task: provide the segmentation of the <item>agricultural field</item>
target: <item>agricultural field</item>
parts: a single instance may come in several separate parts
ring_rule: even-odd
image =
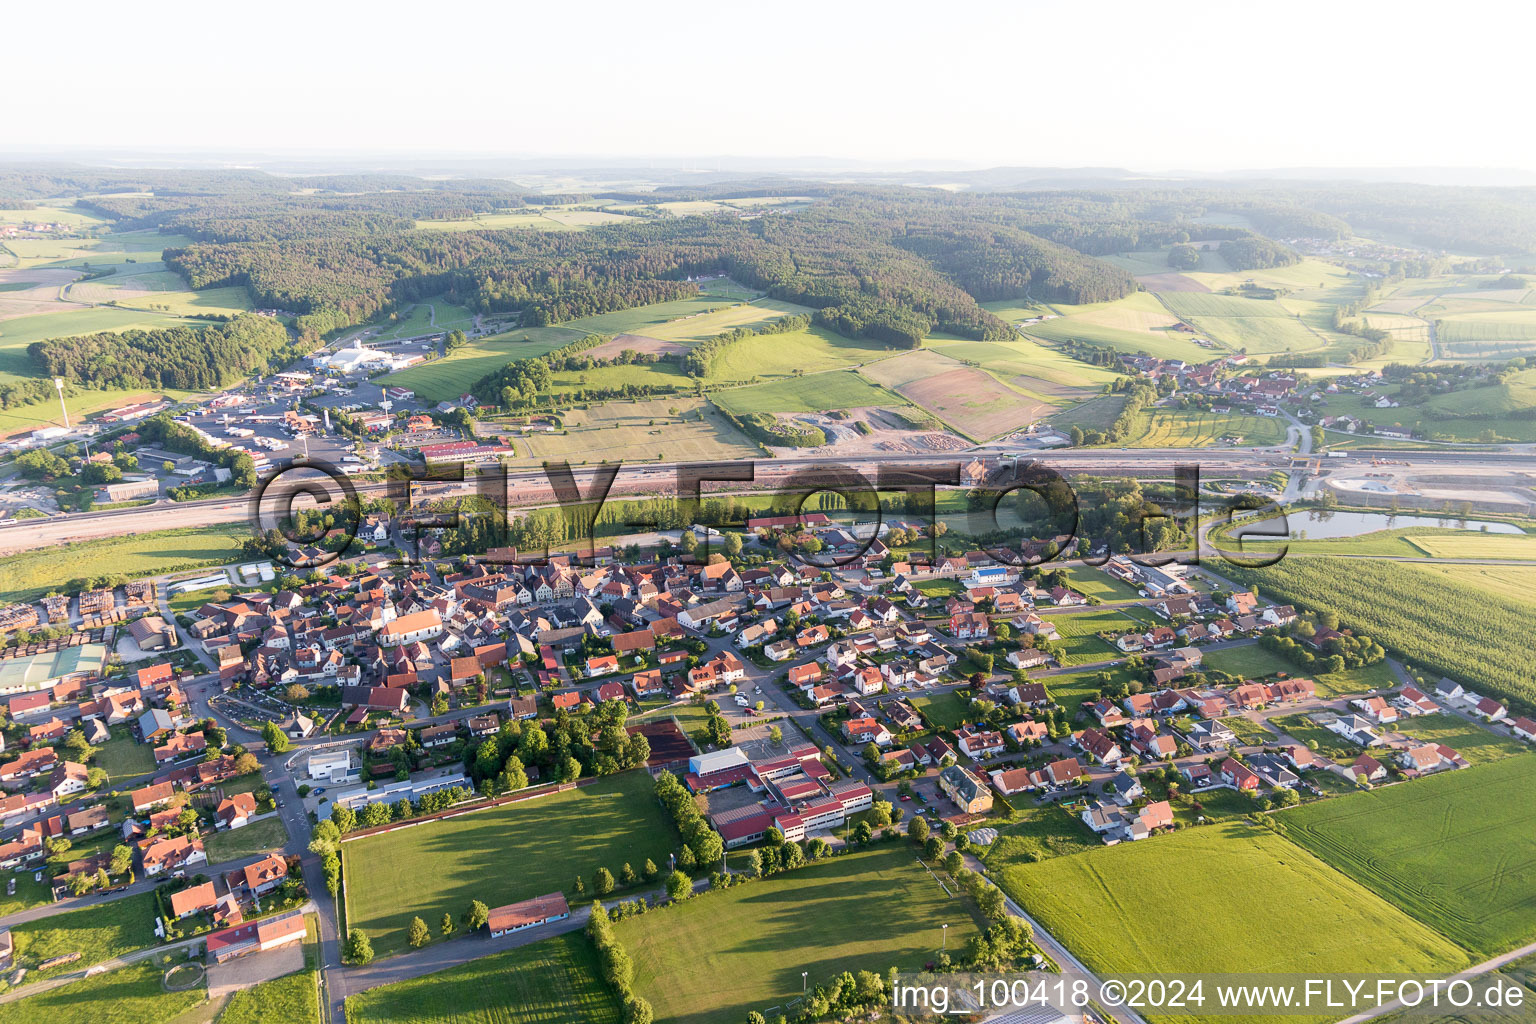
[[[572,410],[563,416],[564,433],[533,433],[513,436],[518,455],[512,462],[542,463],[546,459],[581,461],[621,461],[626,463],[659,460],[694,461],[725,460],[748,457],[759,453],[759,448],[707,402],[691,396],[661,400],[613,401]]]
[[[416,220],[415,227],[419,230],[450,232],[482,230],[526,229],[551,231],[572,230],[573,226],[551,217],[546,217],[543,208],[531,208],[524,210],[482,213],[469,218],[445,220]]]
[[[1144,429],[1133,431],[1133,438],[1124,443],[1131,447],[1193,447],[1218,445],[1256,447],[1283,444],[1287,437],[1286,422],[1282,418],[1234,413],[1219,413],[1195,409],[1160,408],[1151,411],[1142,417]]]
[[[895,391],[915,404],[930,411],[959,432],[977,440],[986,440],[1019,430],[1057,410],[1057,405],[1031,397],[1005,385],[986,372],[957,362],[933,349],[922,349],[866,366],[861,371],[865,376]]]
[[[1075,426],[1086,430],[1107,431],[1119,417],[1124,408],[1125,398],[1121,395],[1107,395],[1091,399],[1050,417],[1048,422],[1057,429],[1068,432]]]
[[[76,578],[115,574],[136,578],[221,565],[238,560],[245,535],[236,523],[231,525],[171,530],[125,537],[101,538],[0,556],[0,602],[30,602]]]
[[[682,299],[645,305],[581,318],[557,325],[590,334],[616,335],[625,333],[647,335],[653,330],[681,319],[728,309],[736,304],[720,296],[702,292]]]
[[[35,377],[37,373],[25,351],[32,342],[54,338],[128,329],[178,326],[203,327],[208,321],[160,315],[152,312],[115,308],[60,305],[57,312],[44,313],[0,321],[0,373],[20,377]]]
[[[193,240],[187,236],[162,234],[152,230],[102,234],[97,237],[70,239],[6,240],[5,247],[18,256],[17,266],[24,269],[34,267],[100,267],[118,264],[131,264],[143,261],[159,261],[165,249],[181,247],[191,244]]]
[[[17,963],[31,967],[44,960],[79,951],[82,957],[72,964],[55,968],[53,973],[69,973],[156,943],[154,931],[155,905],[153,893],[145,892],[78,910],[69,911],[12,926]]]
[[[562,346],[581,339],[585,334],[557,327],[515,329],[501,334],[470,340],[447,356],[389,374],[384,380],[386,385],[410,388],[425,400],[434,402],[453,398],[470,390],[478,380],[511,362],[541,356]]]
[[[1536,756],[1515,756],[1471,768],[1304,806],[1276,816],[1285,836],[1482,959],[1536,938],[1536,863],[1531,836],[1536,833],[1536,805],[1528,798],[1536,773]]]
[[[1010,863],[993,872],[1000,886],[1095,971],[1115,973],[1329,972],[1426,973],[1459,968],[1469,963],[1466,953],[1354,882],[1274,834],[1239,820],[1188,829],[1146,841],[1029,863]],[[1313,806],[1328,807],[1345,801],[1327,801]]]
[[[698,342],[741,327],[757,328],[787,316],[810,313],[810,308],[787,302],[764,297],[709,312],[695,314],[656,325],[643,332],[646,336],[665,341]]]
[[[1519,601],[1536,602],[1536,566],[1503,566],[1425,563],[1416,567],[1476,588],[1497,596]],[[1536,556],[1536,545],[1531,545],[1532,556]]]
[[[635,961],[634,990],[652,1002],[657,1020],[677,1024],[705,1024],[745,1020],[747,1012],[781,1006],[803,990],[801,971],[809,971],[808,985],[815,986],[843,971],[870,970],[883,975],[891,966],[916,971],[939,952],[942,924],[949,924],[947,941],[961,949],[977,929],[970,909],[961,897],[951,897],[915,859],[905,841],[826,860],[675,906],[617,922],[613,932]]]
[[[1067,666],[1101,661],[1125,656],[1114,645],[1096,636],[1100,631],[1111,631],[1115,636],[1142,629],[1142,623],[1119,610],[1108,608],[1079,611],[1065,611],[1054,613],[1042,610],[1042,617],[1055,624],[1061,639],[1061,665]]]
[[[163,398],[178,402],[187,399],[193,393],[169,389],[151,392],[135,389],[117,389],[95,390],[77,389],[73,395],[66,396],[65,401],[71,423],[78,423],[92,414],[119,407]],[[63,425],[56,395],[43,401],[0,409],[0,439],[16,434],[52,425]],[[0,362],[4,361],[5,353],[0,350]],[[0,381],[4,380],[5,372],[0,369]]]
[[[19,1000],[0,1004],[0,1024],[34,1024],[41,1019],[71,1024],[170,1024],[208,998],[206,987],[201,985],[179,992],[166,992],[162,983],[163,967],[153,961],[126,967],[69,983]]]
[[[808,375],[888,359],[893,351],[871,341],[845,338],[824,328],[812,327],[802,331],[764,336],[728,347],[713,359],[707,379],[711,382],[749,381],[759,377],[785,377],[800,374]]]
[[[99,227],[106,228],[111,222],[84,207],[76,205],[74,200],[64,199],[37,203],[33,209],[0,209],[0,224],[24,224],[37,222],[60,223],[75,231],[88,231]]]
[[[1222,349],[1203,346],[1195,343],[1192,335],[1175,330],[1178,319],[1149,292],[1138,292],[1114,302],[1081,305],[1051,304],[1060,316],[1024,328],[1030,336],[1050,341],[1078,340],[1129,353],[1144,352],[1155,357],[1203,362],[1226,353]]]
[[[451,1021],[455,1024],[618,1024],[621,1018],[619,1006],[601,977],[601,969],[594,948],[580,933],[552,937],[510,952],[484,957],[440,972],[371,989],[346,999],[346,1018],[349,1024],[422,1024]]]
[[[1228,563],[1222,573],[1245,586],[1257,586],[1269,599],[1315,610],[1336,612],[1345,625],[1369,636],[1400,657],[1433,673],[1449,674],[1485,694],[1530,700],[1536,697],[1529,670],[1529,651],[1524,637],[1530,614],[1527,603],[1495,596],[1408,563],[1357,558],[1343,561],[1321,557],[1287,558],[1273,566],[1255,569]]]
[[[119,264],[109,276],[68,284],[62,290],[62,297],[69,302],[98,304],[185,316],[228,315],[250,310],[253,306],[244,287],[224,287],[193,291],[183,277],[159,261]]]
[[[796,377],[791,377],[751,386],[714,392],[709,396],[716,405],[737,416],[766,413],[826,412],[832,410],[871,406],[898,407],[908,404],[889,391],[873,384],[852,370],[839,370]]]
[[[1517,307],[1444,316],[1429,311],[1433,307],[1426,307],[1425,315],[1435,318],[1436,337],[1448,359],[1469,360],[1509,359],[1529,355],[1536,351],[1536,310]]]
[[[1208,271],[1203,267],[1189,275],[1214,292],[1251,282],[1262,287],[1285,289],[1290,293],[1287,298],[1338,303],[1345,303],[1360,297],[1362,290],[1357,275],[1338,265],[1317,260],[1305,260],[1291,266],[1243,271]],[[1215,255],[1202,253],[1203,260]]]
[[[995,301],[980,303],[982,307],[1001,319],[1017,326],[1021,321],[1036,317],[1053,315],[1055,311],[1050,307],[1042,303],[1032,303],[1025,299],[1019,299]]]
[[[1114,382],[1119,375],[1111,370],[1075,359],[1057,350],[1025,338],[1003,342],[976,342],[930,343],[929,347],[943,355],[963,363],[974,363],[997,376],[1005,382],[1042,397],[1066,401],[1077,400],[1097,393],[1105,386]]]
[[[571,888],[578,873],[589,878],[601,866],[616,874],[626,861],[638,870],[648,858],[662,865],[676,844],[675,830],[652,796],[652,781],[645,772],[633,771],[601,779],[572,791],[532,799],[425,825],[351,841],[342,845],[348,924],[365,929],[380,956],[405,948],[407,926],[414,915],[435,924],[445,912],[459,915],[476,898],[493,907]],[[515,872],[496,869],[504,864],[517,864]]]

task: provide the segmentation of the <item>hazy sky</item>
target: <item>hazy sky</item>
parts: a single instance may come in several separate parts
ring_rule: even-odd
[[[1533,18],[1529,2],[1502,4],[1311,3],[932,2],[610,3],[341,3],[325,0],[255,4],[161,3],[141,9],[114,4],[16,0],[6,12],[5,76],[0,108],[0,151],[59,147],[421,152],[443,154],[838,157],[862,160],[1219,170],[1255,167],[1438,165],[1536,168],[1536,148],[1522,116]]]

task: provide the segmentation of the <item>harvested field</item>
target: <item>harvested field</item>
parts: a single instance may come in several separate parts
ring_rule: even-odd
[[[1184,274],[1178,273],[1140,275],[1135,279],[1150,292],[1209,292],[1210,290],[1206,285]]]
[[[961,433],[974,439],[988,439],[1019,430],[1033,422],[1056,411],[1058,407],[1010,388],[982,370],[964,366],[933,350],[920,350],[864,367],[861,372],[876,381],[891,387],[904,397],[934,413]]]
[[[80,276],[77,271],[66,269],[33,268],[0,270],[0,320],[58,310],[60,289]]]
[[[599,346],[588,350],[586,354],[594,358],[610,358],[620,355],[625,349],[648,355],[662,355],[686,351],[688,346],[676,341],[669,341],[641,335],[625,333],[617,336]]]

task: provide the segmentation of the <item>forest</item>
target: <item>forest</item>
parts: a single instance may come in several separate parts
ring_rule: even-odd
[[[292,344],[287,329],[274,318],[243,314],[224,324],[198,328],[182,326],[109,332],[32,342],[27,351],[39,373],[49,378],[60,377],[93,386],[121,388],[152,387],[198,390],[220,387],[305,354],[303,347]]]

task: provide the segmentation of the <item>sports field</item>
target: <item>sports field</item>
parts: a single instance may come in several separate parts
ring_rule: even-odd
[[[676,831],[653,798],[650,776],[631,770],[577,789],[345,843],[343,849],[348,924],[366,930],[380,955],[406,948],[406,931],[414,915],[436,925],[444,912],[460,915],[477,898],[492,908],[556,891],[570,891],[578,873],[589,881],[598,867],[606,867],[616,875],[626,861],[638,870],[648,858],[661,866],[676,844]]]
[[[109,574],[139,577],[225,564],[240,559],[240,545],[248,533],[238,523],[225,526],[171,530],[125,537],[103,538],[0,556],[0,601],[32,601],[72,579]]]
[[[1286,422],[1278,417],[1213,412],[1195,409],[1156,409],[1146,416],[1144,428],[1125,443],[1131,447],[1193,447],[1217,445],[1233,445],[1255,447],[1282,444],[1286,437]]]
[[[1417,973],[1460,968],[1469,962],[1466,953],[1357,884],[1275,834],[1240,820],[1187,829],[1149,840],[1029,863],[994,864],[994,877],[1007,892],[1093,970],[1119,973],[1328,972]],[[1325,807],[1344,802],[1337,800],[1312,805]]]
[[[515,440],[519,462],[541,463],[546,459],[581,461],[700,461],[745,458],[760,454],[760,449],[706,401],[691,396],[668,399],[608,402],[564,414],[565,433],[519,435]]]
[[[1536,939],[1536,803],[1530,798],[1536,780],[1536,756],[1525,755],[1293,809],[1277,816],[1286,836],[1424,923],[1473,951],[1479,960]]]
[[[347,1024],[585,1024],[618,1024],[621,1011],[603,980],[595,951],[585,937],[578,933],[553,937],[510,952],[489,956],[440,972],[364,991],[346,999]]]
[[[897,842],[834,858],[617,923],[613,931],[635,960],[635,990],[652,1002],[657,1020],[675,1024],[718,1024],[743,1021],[752,1009],[772,1020],[791,998],[843,971],[871,970],[883,976],[892,965],[907,971],[919,970],[940,952],[942,924],[948,924],[947,946],[961,950],[977,928],[964,898],[949,896],[918,862],[907,842]]]
[[[907,404],[890,392],[869,382],[855,372],[846,369],[797,377],[786,378],[757,385],[714,392],[709,396],[718,406],[738,416],[760,413],[822,412],[831,410],[872,406],[902,406]]]

